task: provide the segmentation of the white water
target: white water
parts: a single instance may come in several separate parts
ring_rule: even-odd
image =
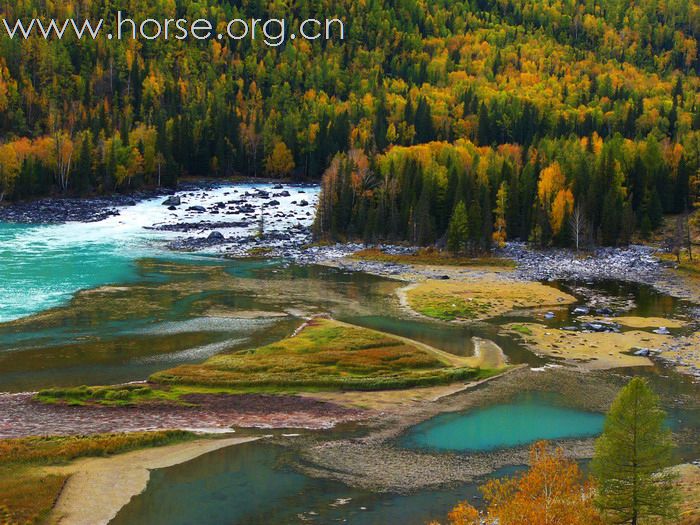
[[[78,291],[103,285],[125,283],[137,278],[135,260],[148,256],[178,256],[164,248],[167,241],[172,241],[182,237],[207,237],[212,230],[203,228],[184,233],[152,230],[148,228],[166,224],[216,222],[249,221],[248,227],[215,228],[225,236],[238,238],[250,236],[258,231],[260,211],[264,202],[269,200],[253,194],[255,188],[276,194],[284,190],[273,190],[271,184],[239,184],[223,186],[215,189],[178,193],[183,202],[174,212],[162,205],[163,197],[143,201],[134,206],[119,208],[120,214],[95,223],[69,223],[58,225],[17,225],[0,222],[0,322],[8,321],[64,304]],[[279,206],[265,208],[265,232],[285,232],[295,225],[310,226],[313,221],[318,195],[318,186],[283,186],[290,193],[289,197],[271,197],[280,202]],[[210,211],[218,203],[241,199],[255,208],[255,214],[224,214],[232,211],[229,204],[217,214]],[[201,213],[186,211],[189,206],[205,206],[208,211]],[[304,207],[292,203],[304,199],[310,204]],[[204,251],[219,252],[222,248],[212,247]]]

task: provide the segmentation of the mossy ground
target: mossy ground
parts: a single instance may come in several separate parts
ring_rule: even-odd
[[[564,306],[575,302],[576,298],[554,288],[533,282],[517,282],[493,279],[482,279],[477,281],[456,281],[428,280],[410,287],[406,291],[406,303],[411,309],[425,316],[447,321],[485,319],[495,317],[517,309]]]
[[[219,386],[257,390],[270,388],[290,391],[327,390],[383,390],[442,384],[479,377],[483,372],[468,366],[457,366],[444,352],[432,351],[424,345],[375,331],[326,319],[314,318],[293,336],[270,345],[245,351],[213,357],[201,365],[186,365],[154,374],[150,380],[157,384]]]
[[[700,277],[700,250],[696,246],[693,252],[692,261],[686,249],[681,251],[679,263],[678,258],[675,254],[662,254],[658,257],[663,261],[673,265],[678,271],[682,272],[694,277]]]
[[[161,446],[192,439],[194,435],[188,432],[178,431],[163,431],[143,433],[61,437],[35,437],[0,440],[0,523],[16,524],[37,523],[44,521],[55,502],[67,478],[65,475],[45,473],[44,467],[63,464],[82,457],[105,456],[142,448]]]
[[[534,352],[552,357],[564,359],[587,369],[608,369],[620,367],[652,365],[647,357],[632,355],[633,350],[640,348],[662,348],[671,341],[671,336],[662,335],[640,330],[631,330],[619,333],[607,332],[578,332],[552,328],[536,323],[504,325],[504,329],[518,333]]]

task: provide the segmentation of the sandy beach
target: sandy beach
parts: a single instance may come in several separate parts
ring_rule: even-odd
[[[164,468],[183,463],[213,451],[259,439],[255,437],[236,437],[220,439],[205,439],[163,447],[140,450],[105,458],[86,458],[65,466],[46,468],[47,472],[70,475],[47,521],[52,524],[71,525],[100,525],[109,523],[124,505],[146,488],[150,475],[150,470]]]

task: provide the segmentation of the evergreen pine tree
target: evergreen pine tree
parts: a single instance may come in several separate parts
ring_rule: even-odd
[[[607,523],[636,525],[649,519],[672,520],[677,518],[677,506],[678,496],[673,477],[666,469],[671,464],[673,445],[670,432],[665,426],[665,413],[660,407],[659,400],[643,378],[634,378],[620,392],[611,407],[606,419],[603,434],[597,439],[592,467],[598,483],[598,494],[596,502]]]
[[[466,206],[463,201],[459,201],[453,212],[449,223],[447,235],[447,246],[449,251],[454,254],[465,253],[468,242],[469,228],[469,223]]]
[[[488,110],[485,104],[482,102],[479,109],[478,120],[478,124],[477,137],[479,144],[483,146],[491,144],[491,137],[489,117]]]
[[[433,126],[431,111],[430,106],[425,98],[421,97],[418,102],[415,114],[416,141],[419,143],[424,143],[429,142],[435,139],[435,134]]]
[[[609,245],[617,245],[622,227],[622,220],[623,202],[620,194],[615,187],[611,187],[606,194],[603,202],[603,206],[601,222],[602,238],[604,244]]]
[[[652,187],[649,191],[649,217],[652,229],[656,229],[661,226],[663,219],[663,206],[656,187]]]
[[[481,243],[481,233],[483,222],[482,210],[478,200],[473,200],[470,205],[468,212],[468,229],[470,245],[473,251],[478,251]]]

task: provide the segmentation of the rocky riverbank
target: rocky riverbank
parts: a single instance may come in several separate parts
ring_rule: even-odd
[[[534,250],[522,243],[508,243],[506,247],[496,251],[494,255],[504,259],[504,267],[510,260],[515,263],[514,271],[500,272],[500,279],[515,281],[571,281],[585,283],[616,280],[647,285],[663,293],[700,304],[700,287],[668,268],[667,264],[657,258],[657,252],[653,247],[635,245],[624,248],[601,248],[590,253],[577,255],[573,250],[561,249]],[[376,261],[352,257],[352,254],[368,247],[360,244],[337,244],[330,246],[314,246],[307,249],[297,258],[300,262],[325,264],[351,271],[356,271],[403,280],[412,280],[416,278],[441,279],[459,278],[463,276],[474,277],[485,270],[476,264],[465,267],[456,265],[422,264]],[[412,255],[418,248],[405,246],[381,245],[372,247],[391,255]],[[688,315],[700,321],[700,308],[688,308]]]
[[[316,186],[281,184],[242,185],[220,186],[217,191],[198,191],[180,192],[163,201],[162,205],[168,208],[167,220],[150,226],[149,230],[179,234],[167,243],[170,249],[180,251],[204,251],[231,256],[259,255],[296,257],[311,240],[311,225],[315,216],[315,208],[318,196]]]
[[[521,279],[544,281],[564,280],[575,281],[594,281],[617,280],[645,284],[670,295],[700,303],[700,291],[695,286],[689,286],[686,280],[671,271],[657,256],[658,250],[649,246],[631,245],[625,248],[600,248],[590,253],[579,254],[567,249],[555,249],[537,250],[529,249],[524,243],[509,243],[504,249],[497,251],[498,255],[514,260],[517,266],[516,275]]]
[[[119,208],[134,206],[139,202],[148,199],[167,195],[173,193],[173,190],[161,189],[146,191],[140,191],[125,195],[116,194],[109,196],[82,198],[45,198],[37,200],[6,203],[0,206],[0,221],[10,222],[22,224],[58,224],[68,222],[98,222],[120,214]]]
[[[296,396],[200,394],[187,395],[183,405],[156,403],[119,407],[109,407],[93,405],[71,406],[60,404],[45,404],[35,401],[33,393],[0,394],[0,438],[13,438],[37,435],[74,435],[173,429],[191,429],[203,431],[227,430],[232,427],[328,429],[340,423],[360,420],[369,417],[370,412],[336,405],[332,403]]]

